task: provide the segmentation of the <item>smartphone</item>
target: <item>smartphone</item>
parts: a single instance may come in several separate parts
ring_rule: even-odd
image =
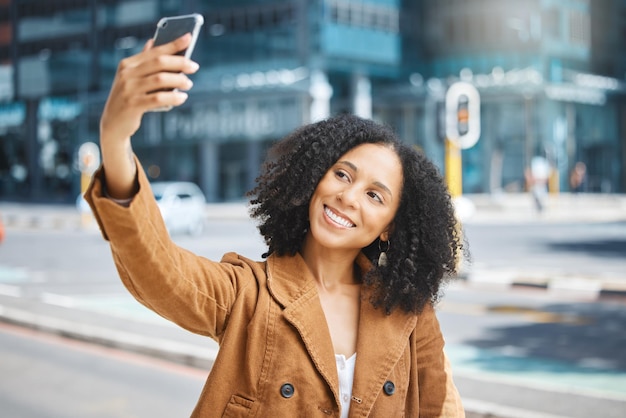
[[[153,39],[153,46],[157,46],[165,44],[174,40],[182,36],[187,33],[191,33],[192,39],[188,47],[176,54],[187,57],[185,58],[190,58],[193,52],[201,28],[204,22],[203,16],[197,13],[191,14],[178,16],[164,17],[158,21],[156,30]],[[165,106],[158,108],[152,109],[152,111],[169,111],[173,106]]]

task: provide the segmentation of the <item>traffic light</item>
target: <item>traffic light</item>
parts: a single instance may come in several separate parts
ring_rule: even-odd
[[[457,127],[459,136],[463,136],[467,134],[469,130],[469,111],[468,107],[469,99],[467,95],[461,94],[459,97],[457,108]]]
[[[447,91],[445,100],[446,128],[446,138],[457,146],[462,149],[470,148],[475,145],[480,136],[480,97],[478,91],[472,84],[465,82],[458,82],[451,85]]]

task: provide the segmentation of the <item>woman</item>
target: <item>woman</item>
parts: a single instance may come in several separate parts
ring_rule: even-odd
[[[216,263],[177,247],[169,238],[140,163],[133,155],[130,138],[139,127],[143,112],[166,105],[182,105],[186,93],[164,89],[190,89],[189,76],[198,66],[175,54],[189,43],[189,36],[152,49],[149,41],[142,52],[121,62],[101,119],[102,168],[96,173],[86,197],[111,248],[122,281],[139,302],[190,331],[216,339],[221,347],[193,415],[199,417],[343,417],[352,416],[391,417],[456,417],[465,415],[442,348],[444,343],[433,307],[445,278],[454,272],[460,243],[449,195],[435,167],[425,157],[399,142],[389,129],[347,114],[298,129],[274,147],[252,194],[251,211],[268,246],[264,261],[254,261],[230,252]]]

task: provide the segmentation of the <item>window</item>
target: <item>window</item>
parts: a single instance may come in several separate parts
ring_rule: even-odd
[[[327,11],[326,17],[330,22],[349,26],[359,27],[388,32],[395,33],[399,32],[399,11],[393,7],[368,3],[343,0],[326,0]]]
[[[233,8],[213,11],[206,15],[206,22],[205,26],[210,30],[219,24],[220,29],[219,34],[226,34],[234,32],[249,32],[275,28],[287,24],[292,24],[295,13],[293,4],[287,3],[268,6],[250,6],[243,8]]]
[[[585,45],[589,44],[590,40],[590,20],[588,15],[580,11],[571,11],[569,17],[569,38],[570,42],[574,44]]]

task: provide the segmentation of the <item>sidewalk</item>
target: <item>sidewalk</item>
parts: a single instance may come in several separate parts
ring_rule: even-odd
[[[60,205],[28,204],[0,202],[0,215],[6,227],[46,230],[53,229],[66,229],[75,230],[93,227],[91,213],[82,213],[73,205]],[[206,214],[208,219],[243,219],[248,218],[248,211],[245,203],[218,203],[214,204],[207,204]]]
[[[562,222],[560,223],[626,221],[626,195],[608,194],[577,194],[565,193],[549,195],[544,212],[538,213],[531,195],[526,193],[507,193],[490,195],[484,194],[464,195],[465,198],[472,202],[474,209],[466,219],[466,223],[488,223],[492,224],[513,223],[547,223]]]
[[[17,286],[0,283],[0,321],[11,323],[77,339],[150,355],[208,370],[212,365],[218,349],[217,344],[211,340],[183,330],[156,315],[149,317],[144,313],[135,317],[116,315],[109,312],[82,309],[72,305],[71,301],[55,304],[22,297]],[[568,195],[551,196],[544,213],[538,214],[534,209],[531,197],[525,194],[495,196],[479,195],[464,196],[472,203],[464,223],[474,224],[546,223],[551,222],[575,223],[580,222],[626,222],[626,195]],[[492,271],[476,269],[465,272],[461,278],[464,286],[524,286],[538,289],[580,292],[597,297],[626,297],[626,271],[623,278],[607,280],[593,280],[582,277],[559,277],[547,272]],[[11,229],[46,230],[70,229],[77,230],[88,228],[93,233],[97,233],[96,226],[73,206],[28,205],[0,202],[0,213],[9,233]],[[207,217],[211,219],[243,219],[248,217],[245,203],[207,204]],[[480,411],[468,412],[468,417],[493,417],[504,416]],[[0,275],[12,273],[0,271]]]

